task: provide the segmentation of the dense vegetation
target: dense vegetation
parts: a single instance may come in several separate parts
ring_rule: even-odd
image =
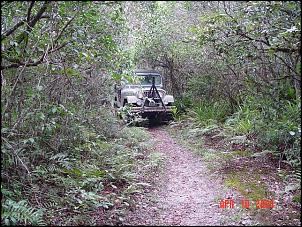
[[[2,198],[1,223],[8,225],[20,224],[75,225],[86,224],[114,224],[123,222],[123,212],[136,206],[134,197],[151,182],[153,172],[160,164],[161,156],[153,152],[149,145],[150,140],[142,128],[129,129],[120,125],[111,108],[113,85],[117,80],[125,81],[130,79],[128,71],[138,68],[151,68],[163,72],[164,82],[169,92],[175,96],[178,109],[175,119],[181,121],[183,114],[190,115],[195,122],[196,127],[212,124],[221,124],[232,129],[234,134],[253,137],[261,150],[278,156],[297,172],[301,172],[301,54],[301,1],[222,2],[194,1],[184,2],[140,1],[136,2],[94,1],[90,2],[56,1],[1,1],[1,190]],[[85,214],[92,217],[88,223]]]

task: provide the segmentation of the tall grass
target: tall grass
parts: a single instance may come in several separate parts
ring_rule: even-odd
[[[212,122],[222,122],[226,120],[228,115],[230,114],[230,107],[228,103],[208,102],[200,102],[199,104],[195,106],[191,109],[190,114],[192,115],[196,122],[202,125],[207,125],[211,123]]]

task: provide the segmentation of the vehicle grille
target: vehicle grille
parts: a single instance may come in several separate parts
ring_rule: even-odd
[[[149,91],[144,91],[143,95],[144,93],[144,97],[148,97]],[[153,98],[159,98],[159,97],[155,91],[154,93],[155,97]]]

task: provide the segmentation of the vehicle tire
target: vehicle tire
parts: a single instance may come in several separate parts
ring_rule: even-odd
[[[118,108],[117,99],[115,98],[113,105],[115,108]]]
[[[152,116],[148,117],[149,121],[149,127],[157,126],[158,125],[162,124],[163,120],[163,116],[159,115],[160,116]]]
[[[123,107],[124,106],[128,103],[127,99],[125,99],[123,103]]]

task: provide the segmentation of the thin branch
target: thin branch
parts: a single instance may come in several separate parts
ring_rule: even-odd
[[[225,2],[226,3],[224,0],[223,4],[224,8],[224,12],[232,19],[234,19],[234,17],[230,15],[227,11],[226,6]],[[236,22],[237,24],[237,21]]]
[[[16,152],[13,150],[12,152],[15,157],[17,157],[17,158],[28,173],[30,176],[31,174],[31,173],[27,167],[23,162]],[[3,136],[2,138],[3,140],[13,148],[13,146],[8,142],[10,141],[7,141]]]
[[[26,115],[25,111],[14,124],[11,130],[13,131],[18,125],[21,121],[22,120],[23,120]],[[28,109],[29,110],[31,110],[35,103],[34,104],[34,101]]]
[[[35,1],[32,1],[28,9],[27,20],[26,20],[28,24],[30,21],[31,11],[35,3]]]
[[[5,32],[4,33],[1,37],[1,40],[3,40],[7,38],[9,36],[14,32],[26,22],[26,20],[21,20],[21,21],[17,23],[14,27],[9,30]],[[40,17],[42,18],[40,19],[45,18],[50,18],[50,16],[48,15],[44,15]]]
[[[278,56],[275,52],[274,55],[275,56],[283,62],[288,69],[289,69],[297,75],[299,76],[299,72],[298,74],[295,69],[294,69],[287,63],[285,61],[282,57]]]
[[[76,90],[73,85],[66,71],[66,68],[64,63],[63,65],[64,69],[64,73],[63,74],[67,79],[73,89],[74,90],[72,90],[75,96],[77,96],[76,91]]]
[[[271,47],[270,49],[278,52],[291,53],[298,52],[298,48],[293,48],[279,47]]]
[[[50,54],[59,50],[64,47],[72,41],[70,40],[68,41],[67,41],[63,43],[59,46],[54,49],[49,50],[47,54]]]
[[[268,40],[266,38],[265,42],[264,40],[252,38],[243,33],[242,35],[241,33],[241,36],[248,39],[249,40],[251,40],[263,43],[267,45],[267,46],[271,46]]]
[[[5,39],[10,35],[21,26],[25,24],[23,23],[27,21],[23,20],[19,22],[13,27],[13,28],[9,30],[1,36],[1,40],[4,40]]]
[[[23,41],[26,35],[31,32],[33,28],[36,24],[38,21],[39,20],[41,19],[43,14],[46,10],[48,6],[46,5],[50,3],[50,1],[45,1],[43,5],[40,9],[36,15],[31,21],[27,23],[27,30],[23,32],[23,34],[17,42],[19,44]]]
[[[44,52],[39,60],[35,62],[29,62],[31,61],[26,62],[22,62],[19,60],[14,59],[10,59],[4,56],[2,57],[5,59],[12,63],[12,64],[4,66],[1,66],[1,70],[3,70],[13,68],[17,68],[21,66],[29,67],[32,66],[37,66],[45,62],[45,56],[49,55],[50,54],[59,50],[64,47],[72,41],[70,40],[63,43],[58,47],[54,49],[48,50],[47,50]]]
[[[234,75],[238,78],[238,76],[236,72],[227,64],[227,67],[232,71]]]
[[[43,5],[40,9],[39,11],[33,19],[33,21],[32,19],[29,23],[29,26],[33,28],[37,22],[42,16],[44,12],[45,12],[47,8],[49,3],[51,3],[51,1],[45,1]]]
[[[58,43],[57,42],[61,37],[64,31],[67,27],[72,21],[73,20],[74,20],[76,16],[79,12],[79,10],[77,10],[77,11],[74,15],[66,24],[61,31],[60,34],[59,34],[54,42],[54,43]]]
[[[22,62],[18,60],[14,60],[10,59],[11,62],[15,62],[14,63],[6,66],[1,66],[1,70],[3,70],[13,68],[17,68],[21,66],[27,67],[32,66],[37,66],[42,63],[44,63],[43,60],[45,53],[44,53],[40,60],[39,60],[35,62]]]

